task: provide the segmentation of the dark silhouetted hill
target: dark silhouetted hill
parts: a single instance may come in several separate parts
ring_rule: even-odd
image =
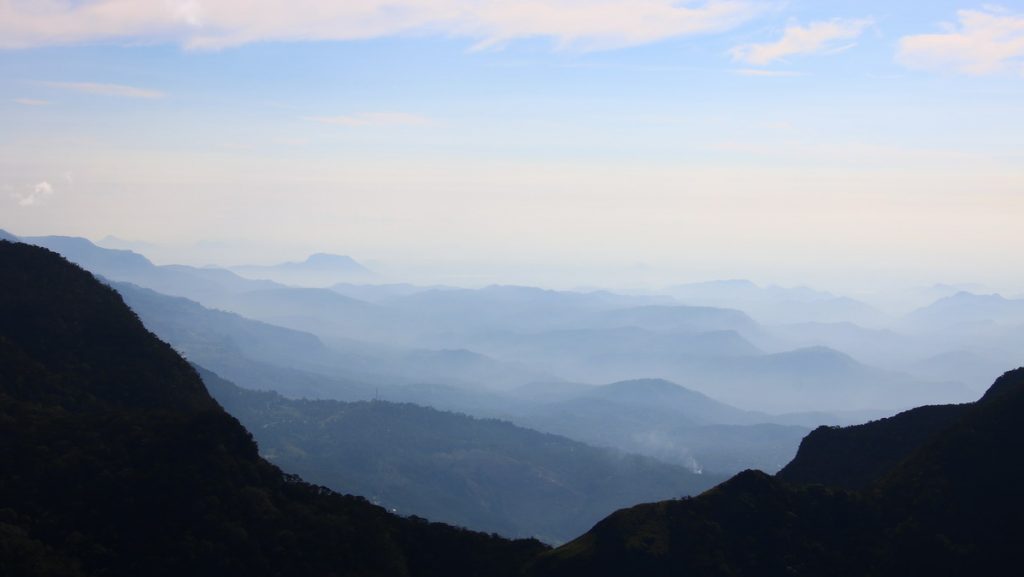
[[[853,446],[856,476],[876,479],[857,491],[821,485],[798,485],[749,470],[696,498],[642,505],[614,513],[581,537],[541,557],[533,571],[538,576],[585,575],[598,577],[631,574],[659,577],[672,575],[739,576],[829,575],[834,576],[904,576],[1019,575],[1019,543],[1024,534],[1024,494],[1019,489],[1024,472],[1024,368],[1004,374],[980,401],[959,407],[928,407],[902,414],[883,423],[832,436],[817,434],[815,451],[806,453],[804,463],[787,474],[810,470],[811,461],[819,460],[817,480],[836,474],[835,461],[845,459]],[[899,443],[895,448],[864,448],[860,443]]]
[[[819,484],[854,489],[865,487],[881,478],[940,431],[948,427],[963,415],[969,405],[940,405],[915,408],[891,417],[851,427],[819,427],[804,438],[795,458],[776,475],[780,478],[795,484]]]
[[[53,253],[40,248],[0,241],[0,421],[0,573],[7,575],[127,576],[236,575],[307,575],[314,576],[421,575],[510,576],[544,547],[535,541],[514,541],[392,515],[358,497],[344,496],[285,475],[257,455],[256,445],[241,425],[210,398],[193,367],[146,330],[115,291]]]

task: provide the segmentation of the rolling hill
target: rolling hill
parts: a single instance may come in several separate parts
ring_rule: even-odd
[[[524,429],[502,421],[469,417],[413,405],[376,401],[354,403],[286,399],[275,393],[244,390],[200,368],[200,373],[213,397],[253,433],[263,455],[273,463],[308,480],[341,491],[363,495],[391,510],[512,537],[535,537],[551,543],[562,543],[583,532],[608,513],[623,506],[702,492],[723,479],[714,475],[697,475],[684,468],[641,457],[592,447],[565,438]]]

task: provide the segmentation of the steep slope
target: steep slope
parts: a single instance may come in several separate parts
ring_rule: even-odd
[[[536,541],[513,541],[395,516],[358,498],[342,496],[288,477],[259,457],[251,437],[208,396],[196,372],[168,346],[149,334],[116,293],[85,272],[44,249],[0,241],[0,364],[0,566],[7,575],[515,575],[523,562],[543,549]]]
[[[882,572],[889,574],[974,575],[1015,575],[1020,573],[1020,544],[1024,534],[1024,499],[1020,487],[1024,469],[1024,369],[1018,369],[1001,376],[982,398],[966,410],[962,418],[936,435],[918,451],[913,453],[878,484],[877,489],[889,530],[880,562]]]
[[[355,354],[344,354],[330,349],[314,335],[246,318],[234,313],[209,309],[185,298],[168,296],[126,283],[111,283],[150,330],[173,346],[189,360],[202,365],[232,380],[246,383],[250,388],[275,390],[291,397],[329,398],[351,400],[372,398],[375,383],[379,384],[379,376],[371,375],[367,360]]]
[[[786,481],[799,484],[819,484],[854,489],[865,487],[880,479],[904,459],[920,448],[937,433],[949,427],[965,413],[969,405],[940,405],[915,408],[891,417],[851,427],[819,427],[802,440],[797,455],[777,476]]]
[[[483,420],[413,405],[382,402],[295,401],[270,393],[244,390],[203,369],[199,370],[212,395],[254,434],[263,455],[277,465],[308,480],[341,491],[357,493],[404,514],[414,514],[475,529],[511,536],[531,536],[558,543],[576,537],[614,509],[635,504],[699,493],[723,479],[695,473],[647,458],[599,449],[561,437],[539,433],[497,420]]]
[[[1024,497],[1018,487],[1024,471],[1024,368],[1004,374],[981,400],[961,408],[959,417],[933,433],[879,479],[858,492],[818,485],[793,485],[754,471],[745,472],[699,497],[639,506],[615,513],[579,539],[541,557],[534,569],[534,575],[574,575],[607,576],[627,574],[661,575],[755,575],[760,576],[805,575],[946,576],[1019,574],[1019,542],[1023,535]],[[923,420],[925,429],[934,425],[936,411],[928,409],[873,428],[900,437],[900,425]],[[890,462],[897,459],[884,450],[878,458]],[[843,459],[841,446],[827,458]],[[884,463],[867,465],[868,471],[884,469]],[[873,441],[888,441],[880,432]]]

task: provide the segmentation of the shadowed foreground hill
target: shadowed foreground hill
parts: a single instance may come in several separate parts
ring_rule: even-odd
[[[844,427],[821,426],[805,437],[795,458],[778,473],[776,477],[794,484],[819,484],[850,489],[859,489],[879,480],[903,460],[927,443],[933,436],[952,425],[970,409],[970,404],[917,407],[894,416],[856,426]]]
[[[395,517],[359,498],[344,496],[290,478],[260,458],[249,434],[210,398],[193,368],[145,329],[113,290],[97,282],[91,275],[47,250],[0,240],[0,434],[0,567],[4,575],[420,575],[511,576],[544,547],[535,541],[513,541],[413,519]]]
[[[848,486],[867,485],[857,491],[817,484],[799,486],[749,470],[696,498],[642,505],[614,513],[578,539],[541,557],[534,569],[539,576],[587,575],[592,576],[644,575],[649,576],[785,576],[1019,575],[1019,547],[1024,534],[1024,493],[1019,489],[1024,473],[1024,368],[1004,374],[982,399],[972,404],[942,408],[926,407],[868,426],[817,438],[783,475],[809,480],[816,476]],[[847,448],[855,449],[849,471],[843,472],[833,464],[847,457]]]

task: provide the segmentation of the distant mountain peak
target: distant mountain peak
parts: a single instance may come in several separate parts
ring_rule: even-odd
[[[363,270],[367,270],[365,267],[352,258],[346,255],[340,255],[328,253],[312,253],[304,262],[304,264],[320,267],[333,267],[351,269],[357,268]]]
[[[1001,295],[997,293],[980,294],[964,290],[961,290],[946,299],[953,300],[977,300],[1000,301],[1008,300]]]
[[[997,293],[979,293],[963,290],[959,290],[953,294],[940,298],[931,304],[918,310],[924,310],[935,307],[939,307],[955,305],[990,303],[1000,303],[1009,300]]]
[[[608,389],[615,389],[635,391],[662,392],[693,392],[688,389],[670,381],[664,379],[650,378],[637,379],[618,381],[604,386]]]
[[[374,272],[364,266],[349,256],[329,253],[312,253],[304,261],[292,261],[269,265],[246,265],[229,267],[233,272],[248,278],[266,279],[285,284],[301,286],[314,286],[323,287],[354,279],[364,279],[375,276]]]

